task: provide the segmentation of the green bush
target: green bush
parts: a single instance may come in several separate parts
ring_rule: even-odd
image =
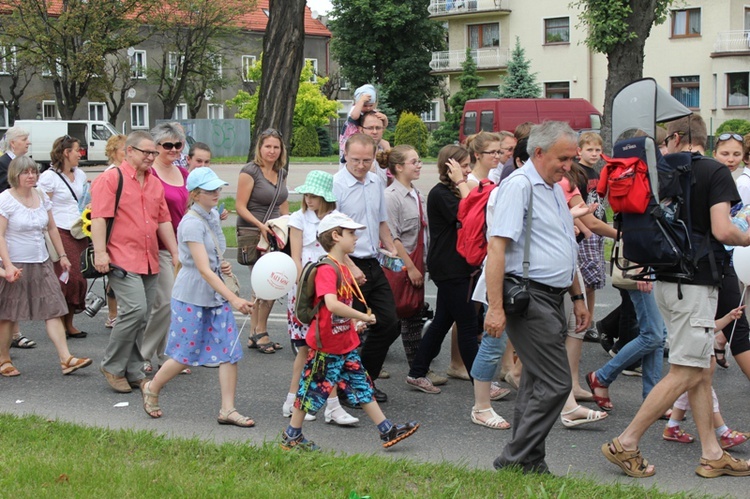
[[[305,157],[320,156],[320,146],[316,129],[312,126],[301,126],[295,128],[293,132],[292,143],[292,156]]]
[[[405,144],[413,146],[420,156],[427,156],[428,151],[427,146],[429,133],[427,127],[418,115],[404,111],[401,115],[396,126],[394,137],[394,145],[400,145]]]
[[[327,127],[317,127],[316,131],[317,131],[319,145],[320,147],[320,156],[329,156],[333,154],[330,136]]]
[[[430,157],[437,157],[440,149],[446,145],[457,143],[459,139],[459,134],[458,130],[454,129],[451,123],[447,121],[441,123],[439,127],[433,131],[430,137],[428,150]]]
[[[743,136],[750,133],[750,121],[742,119],[733,119],[725,121],[721,126],[717,127],[716,134],[717,136],[725,132],[732,132],[737,133]]]

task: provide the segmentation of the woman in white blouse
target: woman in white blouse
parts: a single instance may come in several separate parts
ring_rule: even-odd
[[[73,357],[68,349],[63,323],[60,319],[68,310],[58,283],[72,267],[66,255],[51,212],[52,205],[46,194],[36,188],[38,173],[36,162],[25,156],[20,156],[11,161],[8,170],[8,180],[11,188],[0,194],[0,256],[6,274],[4,280],[0,280],[0,375],[7,377],[18,376],[20,373],[11,362],[9,349],[13,325],[19,321],[32,320],[45,320],[47,333],[57,350],[63,375],[68,374],[91,364],[91,359]],[[60,265],[64,273],[58,277],[55,273],[45,243],[44,231],[47,231],[56,250],[60,255]]]
[[[71,263],[68,280],[59,282],[69,309],[63,318],[67,338],[85,338],[87,333],[76,328],[73,324],[73,316],[85,310],[85,299],[87,291],[87,282],[80,272],[80,255],[89,243],[88,238],[77,239],[72,236],[70,230],[73,225],[81,216],[79,202],[87,193],[87,176],[78,166],[81,156],[79,139],[66,135],[55,140],[50,156],[52,167],[40,175],[38,185],[49,197],[52,203],[52,209],[64,249]],[[54,264],[57,274],[62,273],[62,268],[59,262]]]

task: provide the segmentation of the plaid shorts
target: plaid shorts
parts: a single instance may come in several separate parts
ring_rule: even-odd
[[[589,238],[582,240],[579,244],[578,258],[579,268],[584,281],[585,287],[591,289],[602,289],[606,283],[606,267],[604,259],[604,238],[593,233]]]
[[[346,354],[340,355],[323,352],[315,349],[310,349],[305,366],[303,370],[294,406],[309,414],[316,414],[325,404],[334,386],[338,387],[339,393],[344,393],[352,404],[365,404],[373,401],[373,384],[370,377],[362,365],[360,356],[355,350]]]

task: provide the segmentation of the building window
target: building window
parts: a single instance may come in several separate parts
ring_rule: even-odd
[[[343,91],[346,91],[350,89],[350,83],[343,77],[342,76],[339,80],[339,89]]]
[[[310,80],[310,81],[314,83],[317,82],[318,68],[318,60],[316,59],[309,58],[305,58],[305,62],[306,66],[309,62],[312,66],[312,68],[313,74]]]
[[[469,25],[468,28],[469,48],[476,49],[490,47],[497,47],[500,45],[499,40],[499,35],[500,31],[498,22],[487,24]]]
[[[210,59],[216,75],[217,77],[221,78],[223,74],[222,69],[222,59],[221,55],[217,54],[212,54],[208,56]]]
[[[439,101],[431,101],[430,106],[430,111],[421,113],[421,118],[423,122],[440,122],[440,112]]]
[[[101,102],[91,102],[88,104],[89,114],[89,120],[96,121],[107,121],[107,111],[106,104]]]
[[[560,18],[544,19],[545,34],[544,44],[567,43],[571,42],[570,41],[569,17],[562,17]]]
[[[131,79],[146,79],[146,50],[133,50],[130,56]]]
[[[179,77],[184,60],[184,56],[179,54],[175,52],[168,52],[168,77],[173,78],[179,78]]]
[[[131,129],[148,129],[149,125],[148,104],[146,103],[132,103],[131,106]]]
[[[51,69],[51,64],[49,65],[45,65],[42,70],[42,76],[45,77],[52,77],[53,75]],[[61,75],[62,73],[62,68],[61,61],[58,57],[55,64],[56,75]]]
[[[218,104],[208,104],[207,109],[207,115],[208,119],[224,119],[224,112],[223,114],[224,109],[222,105]]]
[[[5,128],[9,127],[8,126],[8,110],[6,106],[4,104],[0,103],[0,127]]]
[[[750,103],[749,97],[750,93],[750,73],[746,72],[741,73],[727,73],[727,103],[728,107],[747,107]]]
[[[242,55],[242,80],[245,82],[250,82],[254,81],[248,76],[250,69],[256,62],[256,56],[250,55]]]
[[[0,75],[7,75],[11,73],[14,69],[16,65],[16,50],[14,46],[0,46]]]
[[[672,37],[687,37],[700,36],[701,32],[701,11],[697,8],[692,9],[676,10],[672,12]]]
[[[173,112],[172,119],[175,120],[184,120],[188,118],[187,107],[187,103],[182,103],[176,105]]]
[[[341,104],[341,106],[338,111],[339,116],[343,119],[346,119],[354,103],[353,100],[341,100],[337,101]]]
[[[56,101],[52,100],[43,100],[42,103],[42,116],[44,120],[55,120],[60,119],[60,117],[57,106]]]
[[[570,98],[570,86],[569,82],[548,82],[544,84],[545,90],[545,98],[562,99],[566,99]]]
[[[685,106],[690,108],[697,109],[700,107],[700,76],[684,76],[682,77],[671,77],[671,90],[672,96]]]

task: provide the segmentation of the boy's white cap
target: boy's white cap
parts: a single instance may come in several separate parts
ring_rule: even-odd
[[[356,230],[363,229],[367,226],[355,222],[355,221],[341,213],[332,213],[325,216],[319,223],[317,231],[317,235],[319,235],[334,228],[339,227]]]

